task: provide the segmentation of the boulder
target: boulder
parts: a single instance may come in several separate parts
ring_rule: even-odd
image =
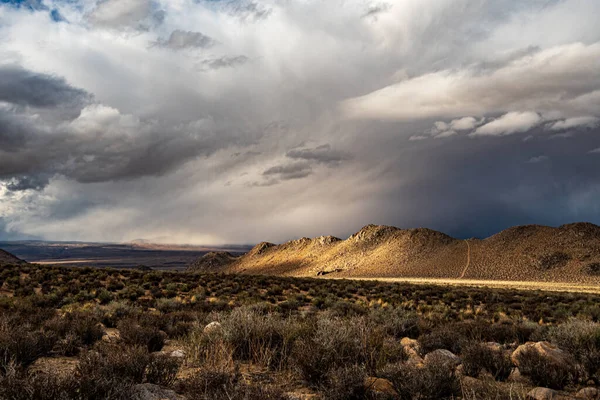
[[[449,367],[454,368],[461,364],[461,359],[450,351],[443,349],[438,349],[427,354],[424,359],[424,364],[427,366],[435,363],[439,363],[445,365]]]
[[[222,334],[223,330],[222,324],[216,321],[213,321],[204,327],[203,332],[204,334],[209,335]]]
[[[399,396],[397,392],[394,388],[392,383],[388,380],[383,378],[371,377],[367,377],[365,380],[365,387],[369,390],[375,394],[383,395],[395,398]]]
[[[527,395],[527,400],[556,400],[561,397],[557,391],[548,388],[540,387],[536,387],[530,391]]]
[[[600,390],[594,387],[587,387],[578,391],[576,395],[575,394],[575,398],[579,399],[583,399],[596,400],[600,399]]]
[[[573,400],[576,398],[569,395],[565,395],[551,389],[543,387],[536,387],[530,391],[527,395],[526,399],[529,400]]]
[[[136,400],[186,400],[186,398],[177,394],[172,390],[153,384],[147,383],[143,384],[138,384],[133,387],[133,398]]]
[[[560,365],[572,364],[572,358],[569,354],[548,342],[543,341],[541,342],[528,342],[518,347],[511,355],[511,360],[515,366],[519,367],[521,363],[521,358],[524,352],[533,350],[537,352],[541,355],[549,359],[552,363]]]

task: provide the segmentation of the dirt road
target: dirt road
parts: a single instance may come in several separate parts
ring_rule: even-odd
[[[465,279],[425,278],[388,278],[384,277],[380,278],[347,278],[327,277],[326,279],[343,279],[366,280],[373,280],[387,282],[402,282],[414,284],[422,284],[450,286],[490,287],[491,288],[506,288],[528,290],[538,290],[568,292],[593,293],[600,293],[600,285],[554,282],[538,282],[516,281],[501,281],[487,280]]]

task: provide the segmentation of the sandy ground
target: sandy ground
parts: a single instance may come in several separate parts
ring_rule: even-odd
[[[372,280],[386,282],[400,282],[415,284],[427,284],[451,286],[491,287],[496,288],[506,288],[532,290],[593,293],[600,293],[600,285],[554,282],[539,282],[517,281],[472,280],[470,279],[455,279],[433,278],[393,278],[381,277],[383,278],[369,277],[364,278],[356,277],[349,278],[337,277],[326,277],[322,279],[342,279],[365,280]]]

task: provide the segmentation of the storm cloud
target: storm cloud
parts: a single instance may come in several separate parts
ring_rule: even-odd
[[[600,223],[600,53],[599,2],[592,0],[479,0],[406,0],[394,2],[351,0],[284,2],[270,0],[200,1],[96,0],[81,2],[53,1],[51,10],[62,18],[51,18],[49,7],[39,2],[0,4],[0,171],[0,238],[30,238],[117,241],[143,238],[151,241],[204,244],[278,242],[298,237],[324,235],[347,236],[369,222],[404,227],[428,226],[460,237],[485,236],[515,224],[535,223],[556,225],[581,220]]]

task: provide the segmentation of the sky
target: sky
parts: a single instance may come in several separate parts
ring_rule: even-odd
[[[141,239],[162,243],[217,244],[250,244],[262,241],[280,242],[304,236],[334,235],[345,238],[368,223],[437,229],[457,237],[485,237],[513,225],[534,224],[555,225],[578,221],[600,222],[600,2],[596,0],[135,0],[0,0],[0,240],[34,239],[120,242]]]

